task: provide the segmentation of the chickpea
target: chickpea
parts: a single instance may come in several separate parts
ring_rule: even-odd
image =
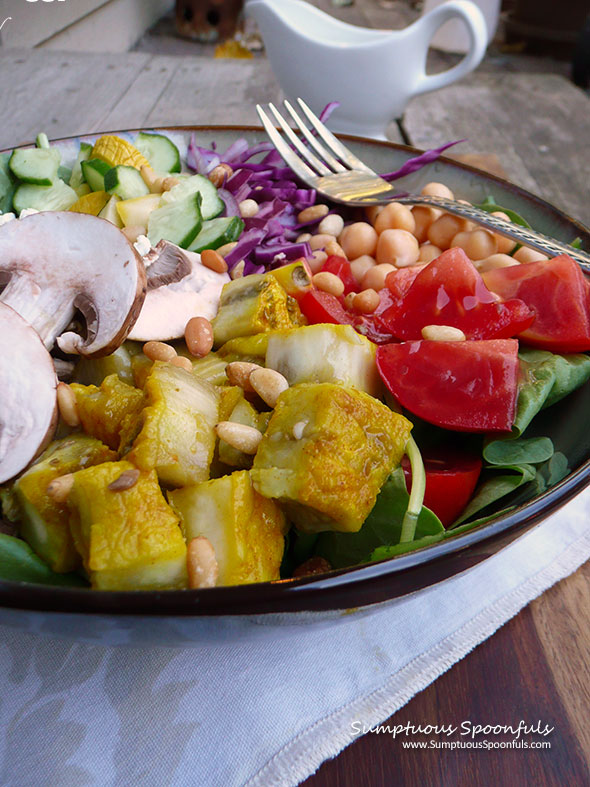
[[[494,233],[497,243],[497,252],[503,254],[509,254],[514,248],[517,242],[512,239],[506,237],[497,233]],[[494,211],[491,215],[502,219],[508,222],[511,221],[508,215],[500,211]]]
[[[418,263],[428,263],[435,259],[442,254],[442,250],[438,247],[430,243],[425,243],[420,246],[419,250]]]
[[[422,187],[421,194],[425,196],[436,196],[450,199],[454,199],[454,193],[445,185],[438,182],[431,182]]]
[[[509,255],[502,253],[496,253],[484,259],[476,261],[474,264],[480,273],[484,273],[495,269],[514,266],[520,264],[519,262]]]
[[[385,205],[373,205],[365,208],[365,214],[369,222],[373,225],[376,219],[380,212],[384,209]]]
[[[398,267],[407,267],[416,263],[419,255],[419,247],[418,242],[414,236],[408,231],[401,229],[386,229],[380,234],[377,246],[376,259],[378,264],[388,263],[393,264]],[[372,285],[365,285],[366,288]]]
[[[388,229],[401,229],[413,233],[415,229],[415,219],[410,209],[406,206],[396,202],[392,202],[385,207],[379,214],[376,219],[374,225],[375,229],[379,234]]]
[[[362,255],[351,261],[350,265],[352,274],[359,284],[368,270],[375,267],[376,263],[375,259],[368,255]]]
[[[540,261],[545,261],[549,258],[542,253],[528,247],[523,246],[514,253],[513,258],[520,263],[526,263]]]
[[[338,237],[342,231],[344,226],[344,220],[339,214],[327,214],[320,222],[318,226],[318,234],[327,234],[335,236],[333,237]]]
[[[376,249],[378,236],[376,231],[368,222],[356,222],[345,227],[342,231],[339,237],[339,241],[348,259],[355,259],[364,255],[374,256]]]
[[[361,284],[363,290],[371,289],[377,291],[377,292],[385,287],[385,281],[389,273],[396,270],[394,266],[390,264],[385,263],[383,264],[379,264],[369,269],[363,277]]]
[[[312,273],[313,274],[318,273],[322,268],[327,259],[327,254],[321,250],[317,250],[313,252],[311,257],[307,257],[307,262]]]
[[[324,249],[327,244],[332,241],[335,241],[335,236],[326,234],[315,234],[310,238],[309,242],[310,248],[314,251]]]
[[[433,222],[428,229],[427,234],[427,238],[433,245],[437,246],[443,250],[449,249],[452,240],[458,232],[466,231],[468,227],[468,222],[462,218],[451,214],[445,213]]]
[[[425,206],[415,206],[412,210],[412,214],[414,218],[415,226],[413,232],[419,243],[424,243],[427,239],[427,232],[432,223],[443,214],[442,210]]]
[[[484,259],[496,253],[497,249],[496,239],[494,234],[484,229],[479,229],[471,231],[457,233],[453,238],[451,242],[451,247],[457,247],[463,249],[467,255],[472,260],[477,260]]]

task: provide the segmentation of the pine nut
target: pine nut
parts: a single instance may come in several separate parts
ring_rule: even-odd
[[[313,251],[326,249],[325,248],[329,242],[335,242],[335,236],[331,235],[323,234],[314,234],[308,242],[310,247]]]
[[[441,325],[427,325],[422,328],[421,332],[423,339],[433,341],[438,341],[442,342],[447,341],[465,341],[466,337],[463,331],[453,326]]]
[[[374,289],[368,288],[355,295],[353,305],[356,310],[364,314],[371,314],[376,310],[380,303],[380,296]]]
[[[125,227],[121,230],[130,243],[135,243],[141,235],[145,235],[146,229],[144,226],[136,225],[132,225]]]
[[[320,220],[329,213],[329,209],[327,205],[323,204],[316,204],[301,211],[297,216],[298,223],[303,224]]]
[[[191,373],[193,370],[192,364],[189,358],[182,356],[177,356],[171,360],[170,364],[177,367],[182,368]]]
[[[212,170],[207,176],[210,181],[218,188],[222,187],[227,179],[229,179],[233,173],[231,166],[225,163],[221,163]]]
[[[241,260],[233,267],[230,273],[230,278],[233,280],[240,278],[244,276],[245,262],[244,260]]]
[[[230,242],[220,247],[216,250],[219,255],[225,258],[237,245],[237,241],[233,241],[235,242]]]
[[[254,217],[258,213],[259,207],[258,203],[252,199],[245,199],[239,203],[238,207],[239,207],[240,216],[243,218],[249,218]]]
[[[185,328],[185,341],[190,354],[196,357],[201,358],[205,357],[211,350],[214,342],[214,337],[213,328],[209,320],[204,317],[194,317],[189,320]]]
[[[122,472],[120,476],[109,484],[107,488],[112,492],[125,491],[136,485],[140,475],[140,471],[137,469],[131,469]]]
[[[148,341],[143,346],[143,354],[149,359],[153,361],[171,361],[177,354],[175,348],[168,344],[158,341]]]
[[[311,233],[302,233],[296,237],[296,242],[300,243],[309,242],[312,237]]]
[[[323,251],[319,250],[313,252],[311,256],[306,258],[312,274],[318,273],[322,268],[327,259],[327,254]]]
[[[237,450],[249,455],[254,455],[262,438],[262,434],[258,429],[239,423],[228,421],[222,421],[216,425],[215,430],[219,438]]]
[[[60,415],[63,421],[67,426],[76,427],[80,425],[80,421],[75,393],[67,383],[59,382],[57,386],[57,402]]]
[[[52,498],[55,502],[60,503],[65,502],[71,491],[74,483],[74,477],[71,473],[56,478],[47,485],[46,492],[48,496]]]
[[[221,273],[227,272],[228,268],[227,264],[222,256],[216,250],[210,249],[206,249],[201,252],[201,263],[206,267],[216,272]]]
[[[313,275],[312,280],[313,285],[319,289],[329,293],[338,297],[344,294],[344,283],[339,277],[332,273],[327,271],[322,271]]]
[[[356,292],[349,292],[344,298],[344,303],[346,308],[350,310],[354,309],[354,301],[357,294]]]
[[[163,192],[172,190],[176,185],[179,185],[180,181],[177,177],[173,176],[169,176],[162,178],[158,179],[157,184],[159,187],[159,191]]]
[[[325,247],[324,250],[328,256],[338,256],[347,259],[346,255],[341,245],[334,240],[329,242]]]
[[[151,166],[147,165],[142,165],[140,168],[140,173],[142,178],[144,182],[150,190],[152,192],[155,183],[158,177],[156,173]]]
[[[189,541],[187,547],[187,562],[188,584],[190,589],[208,588],[213,587],[217,584],[219,568],[214,549],[209,539],[203,536],[199,536]]]
[[[320,222],[318,226],[318,233],[331,235],[338,237],[341,233],[344,227],[344,220],[339,214],[327,214]]]
[[[253,389],[263,400],[269,407],[274,408],[281,393],[289,388],[289,384],[286,378],[278,372],[272,369],[261,368],[253,371],[250,375],[249,382]]]
[[[227,364],[225,371],[230,385],[238,386],[242,388],[244,391],[253,392],[254,390],[249,380],[251,373],[256,370],[263,368],[257,364],[248,362],[237,361]]]

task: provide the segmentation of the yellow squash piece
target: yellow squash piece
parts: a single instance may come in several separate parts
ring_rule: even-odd
[[[165,362],[156,361],[144,385],[148,404],[142,412],[142,425],[128,458],[143,470],[156,469],[161,483],[169,487],[179,487],[204,481],[209,478],[209,469],[213,456],[216,438],[214,428],[218,421],[219,405],[219,390],[190,372]]]
[[[186,545],[176,516],[162,495],[155,472],[142,472],[131,487],[116,490],[116,482],[126,473],[136,473],[134,466],[126,461],[105,463],[75,473],[73,487],[68,498],[72,534],[93,588],[103,590],[137,590],[186,588],[187,584],[186,561]]]
[[[72,382],[71,387],[75,394],[78,412],[83,429],[86,433],[99,439],[114,450],[121,452],[131,445],[141,426],[140,415],[145,403],[144,395],[142,391],[122,381],[117,374],[111,374],[105,378],[99,387],[92,385],[85,386]]]
[[[89,466],[106,462],[116,459],[116,454],[100,441],[85,435],[78,434],[53,442],[34,465],[15,482],[14,491],[20,507],[20,533],[37,554],[56,572],[61,573],[73,571],[80,566],[80,557],[75,548],[68,524],[68,510],[65,502],[58,502],[47,494],[48,484],[57,478]]]
[[[261,495],[279,500],[288,517],[304,532],[330,531],[358,532],[374,504],[379,490],[390,473],[400,462],[411,430],[410,422],[364,392],[328,383],[293,386],[281,394],[255,457],[251,474],[255,488]]]
[[[219,349],[216,354],[222,358],[227,363],[238,361],[251,362],[264,366],[269,337],[274,334],[273,330],[249,336],[245,336],[232,339],[223,344]]]
[[[113,135],[104,135],[97,140],[90,155],[90,159],[98,158],[104,161],[112,167],[120,165],[130,166],[140,169],[142,165],[150,166],[148,160],[128,141],[120,137]]]
[[[143,196],[125,200],[120,200],[116,205],[116,209],[122,222],[125,227],[132,226],[138,226],[147,227],[148,219],[151,212],[158,208],[161,198],[161,194],[149,194]]]
[[[103,191],[95,191],[80,197],[69,209],[69,211],[98,216],[110,199],[110,195]]]
[[[181,516],[181,525],[187,541],[199,536],[206,536],[214,548],[219,570],[218,585],[233,585],[279,579],[279,571],[284,548],[284,535],[287,527],[284,515],[275,503],[262,497],[254,490],[248,471],[235,471],[230,475],[169,493],[168,497],[173,509]]]

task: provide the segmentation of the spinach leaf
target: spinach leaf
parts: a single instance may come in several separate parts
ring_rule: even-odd
[[[483,203],[473,206],[487,212],[497,212],[497,211],[505,213],[513,223],[531,229],[531,225],[521,215],[510,209],[499,206],[496,202],[493,196],[487,196]]]
[[[86,584],[82,578],[74,574],[58,574],[52,571],[33,551],[22,539],[0,533],[0,579],[11,581],[21,581],[41,584],[63,586],[85,586]]]
[[[507,439],[493,440],[485,445],[483,451],[483,458],[491,465],[498,465],[503,466],[529,464],[537,464],[550,460],[554,453],[553,443],[548,437],[536,437],[535,438]]]
[[[477,513],[485,509],[493,503],[514,491],[526,483],[534,480],[536,476],[536,467],[526,464],[519,466],[505,467],[501,470],[511,470],[512,472],[489,476],[479,487],[474,496],[461,515],[453,524],[452,529],[468,520]]]
[[[425,536],[410,542],[402,543],[395,545],[387,545],[378,547],[372,552],[368,562],[372,562],[386,559],[418,549],[440,541],[445,537],[445,532]]]
[[[379,546],[400,546],[405,551],[412,549],[414,545],[424,537],[431,536],[442,536],[444,529],[438,518],[429,509],[423,508],[419,516],[413,541],[399,545],[403,518],[408,506],[409,496],[406,488],[402,467],[392,473],[382,488],[374,507],[358,533],[346,533],[326,532],[320,534],[316,547],[316,554],[326,558],[335,569],[368,561]]]

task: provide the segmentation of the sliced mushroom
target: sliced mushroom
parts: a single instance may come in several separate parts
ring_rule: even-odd
[[[23,318],[7,305],[0,303],[0,364],[1,396],[0,419],[0,484],[24,470],[49,442],[54,434],[58,418],[56,398],[57,379],[52,359],[36,332]]]
[[[190,273],[192,269],[191,253],[184,250],[169,241],[162,240],[143,257],[146,266],[147,280],[147,287],[148,291],[179,281]]]
[[[37,331],[46,347],[50,349],[56,341],[64,352],[94,357],[110,354],[123,342],[141,309],[146,289],[146,274],[141,258],[123,234],[111,223],[93,216],[72,212],[42,212],[0,227],[0,287],[5,284],[0,300],[13,308]],[[77,309],[86,321],[86,337],[73,332],[62,333],[72,320]]]
[[[153,260],[148,267],[148,291],[138,319],[129,334],[129,338],[140,341],[160,340],[166,341],[182,337],[187,323],[192,317],[201,316],[211,320],[216,315],[222,288],[230,279],[229,275],[217,273],[202,265],[198,254],[184,250],[166,241],[159,243],[156,249],[161,249],[159,257]],[[184,269],[189,271],[179,280],[174,280],[178,273]],[[167,276],[173,280],[166,284]],[[162,284],[153,286],[159,280]]]

